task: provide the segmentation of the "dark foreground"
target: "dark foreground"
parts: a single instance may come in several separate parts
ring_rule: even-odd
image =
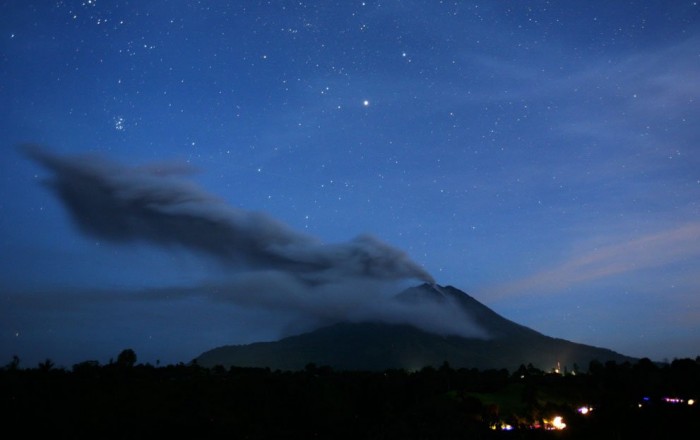
[[[0,370],[0,406],[4,432],[18,432],[24,438],[46,433],[53,438],[137,438],[158,437],[229,438],[416,439],[556,439],[681,438],[681,433],[694,431],[700,416],[700,404],[692,404],[700,395],[700,360],[682,359],[660,367],[645,359],[635,364],[592,363],[586,373],[560,375],[522,366],[518,371],[452,369],[448,365],[411,372],[396,369],[383,372],[336,371],[310,364],[304,371],[288,372],[246,368],[206,368],[183,364],[160,367],[135,364],[135,356],[122,356],[116,362],[104,366],[91,361],[75,365],[71,370],[55,369],[49,360],[36,368],[20,369],[16,360]],[[567,427],[555,429],[557,415]],[[591,409],[586,415],[580,412],[583,407]]]

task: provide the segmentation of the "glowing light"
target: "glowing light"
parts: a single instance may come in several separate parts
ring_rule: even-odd
[[[694,405],[695,401],[694,399],[688,399],[687,404],[691,406]]]
[[[552,422],[552,426],[556,429],[562,429],[566,428],[566,423],[563,422],[563,418],[561,416],[556,416],[553,420]]]
[[[592,407],[584,406],[577,409],[577,412],[583,415],[586,415],[590,413],[593,409]]]
[[[490,426],[490,430],[495,430],[510,431],[514,429],[513,426],[504,422],[500,422],[500,424],[495,423]]]
[[[368,100],[364,100],[363,102],[363,106],[366,107],[368,107],[370,105],[370,101]]]
[[[544,420],[545,429],[552,430],[561,430],[565,429],[567,425],[564,422],[562,417],[560,416],[555,416],[551,421],[547,420]]]

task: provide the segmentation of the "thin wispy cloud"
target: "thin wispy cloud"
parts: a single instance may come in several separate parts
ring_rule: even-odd
[[[557,293],[567,288],[608,277],[667,265],[689,257],[700,256],[700,221],[653,233],[595,248],[572,255],[562,263],[540,271],[530,276],[489,289],[491,298],[496,299],[513,296]]]

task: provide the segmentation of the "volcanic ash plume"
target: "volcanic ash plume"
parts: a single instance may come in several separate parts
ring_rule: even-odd
[[[51,173],[47,183],[63,203],[83,233],[118,243],[142,242],[183,249],[208,256],[222,264],[227,276],[224,281],[212,281],[193,286],[171,286],[134,292],[131,298],[171,300],[185,296],[207,297],[215,301],[268,311],[273,316],[285,315],[289,324],[282,324],[273,318],[265,326],[288,325],[287,333],[337,322],[378,322],[411,324],[431,332],[481,337],[484,333],[462,309],[448,300],[416,304],[396,300],[390,292],[396,292],[397,282],[404,280],[419,280],[435,285],[433,278],[402,251],[369,235],[361,235],[345,243],[326,244],[315,238],[298,232],[264,214],[234,208],[182,178],[189,170],[179,167],[126,167],[100,158],[83,156],[63,157],[34,146],[26,146],[23,151]]]
[[[173,174],[182,174],[183,169],[160,170],[156,167],[130,168],[95,157],[66,157],[54,155],[36,146],[24,146],[25,153],[51,172],[52,176],[48,183],[67,208],[82,231],[106,240],[125,242],[140,240],[160,245],[175,245],[212,256],[233,267],[282,271],[310,283],[331,283],[346,277],[385,280],[416,279],[433,283],[432,277],[403,252],[371,236],[363,235],[344,243],[326,244],[313,237],[297,232],[264,214],[235,208]]]

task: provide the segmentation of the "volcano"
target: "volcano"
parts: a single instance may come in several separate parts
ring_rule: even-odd
[[[572,371],[587,369],[591,361],[605,362],[610,361],[620,362],[637,360],[608,349],[573,342],[545,335],[501,316],[466,293],[454,287],[424,284],[402,291],[394,299],[418,305],[440,301],[461,308],[489,337],[481,338],[435,334],[407,324],[390,324],[378,322],[339,323],[273,342],[261,342],[244,345],[223,346],[203,353],[195,359],[198,364],[207,367],[217,366],[264,367],[276,370],[299,370],[311,363],[339,370],[359,370],[380,371],[390,369],[416,370],[428,366],[438,367],[446,362],[453,368],[506,369],[513,371],[523,365],[531,365],[546,372],[556,368]]]

